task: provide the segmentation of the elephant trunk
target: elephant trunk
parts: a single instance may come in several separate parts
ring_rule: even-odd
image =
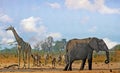
[[[109,62],[109,51],[106,51],[106,56],[107,60],[106,58],[105,62],[107,65]]]

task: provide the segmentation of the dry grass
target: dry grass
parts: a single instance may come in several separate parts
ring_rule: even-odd
[[[95,58],[93,58],[93,70],[89,71],[91,70],[88,70],[88,65],[86,62],[85,69],[86,70],[81,71],[79,70],[81,63],[80,61],[77,61],[73,63],[73,71],[63,71],[63,70],[65,66],[65,64],[59,65],[56,66],[56,68],[52,68],[52,66],[50,60],[48,65],[44,65],[44,59],[42,59],[42,66],[38,67],[33,67],[32,64],[32,58],[31,61],[31,68],[29,69],[22,69],[23,64],[21,65],[21,69],[17,69],[17,67],[12,67],[8,69],[4,68],[7,67],[10,65],[19,63],[18,62],[17,57],[11,56],[10,55],[8,56],[0,55],[0,73],[12,73],[10,72],[14,73],[12,72],[17,73],[24,73],[22,72],[29,73],[49,73],[47,72],[52,73],[120,73],[120,52],[117,52],[114,56],[113,54],[113,58],[112,62],[108,63],[110,64],[106,64],[104,63],[105,57],[103,56],[98,56]]]
[[[52,65],[50,64],[44,66],[38,67],[33,67],[32,64],[30,69],[22,69],[24,68],[17,69],[17,67],[12,67],[8,69],[4,68],[5,67],[16,63],[4,63],[0,64],[1,65],[0,68],[0,72],[9,73],[7,72],[21,73],[21,72],[24,73],[22,72],[29,73],[40,73],[38,72],[43,73],[49,73],[47,72],[52,73],[80,73],[78,72],[83,73],[120,73],[120,62],[114,62],[107,64],[99,62],[95,63],[94,61],[93,64],[93,70],[89,71],[91,70],[88,70],[88,66],[86,62],[85,69],[82,71],[79,70],[80,64],[76,63],[73,63],[73,71],[63,71],[64,65],[57,65],[56,68],[52,68]]]

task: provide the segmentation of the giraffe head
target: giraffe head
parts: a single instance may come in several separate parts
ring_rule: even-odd
[[[11,30],[15,29],[13,28],[15,27],[12,26],[8,27],[6,30],[5,28],[6,31]]]

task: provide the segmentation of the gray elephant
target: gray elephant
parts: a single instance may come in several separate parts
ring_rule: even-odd
[[[92,70],[92,55],[94,50],[97,52],[101,51],[105,51],[106,52],[106,56],[107,60],[106,58],[105,63],[108,64],[109,62],[109,50],[105,43],[102,39],[99,39],[95,37],[91,38],[79,39],[73,39],[69,41],[68,42],[66,46],[66,54],[65,58],[66,62],[66,65],[64,69],[65,71],[68,70],[72,70],[72,63],[76,60],[82,60],[82,62],[80,70],[83,70],[84,68],[84,64],[85,66],[86,59],[88,59],[88,66],[89,70]]]

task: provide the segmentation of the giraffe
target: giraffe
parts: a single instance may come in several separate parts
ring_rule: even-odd
[[[17,44],[18,52],[18,68],[20,68],[20,64],[21,56],[21,53],[23,57],[23,61],[24,63],[23,68],[26,68],[26,61],[28,61],[28,68],[30,68],[30,60],[31,52],[31,48],[30,44],[26,42],[19,36],[14,28],[14,27],[11,26],[7,28],[6,31],[11,30],[13,33],[15,38],[18,45]]]

